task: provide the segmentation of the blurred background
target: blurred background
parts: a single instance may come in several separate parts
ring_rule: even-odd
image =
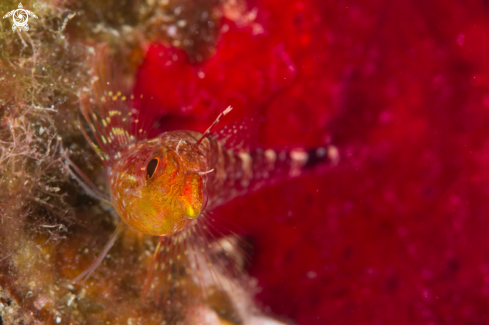
[[[161,99],[160,112],[170,127],[187,127],[197,119],[206,121],[200,128],[204,129],[216,112],[231,104],[239,111],[264,111],[266,118],[258,141],[265,146],[316,146],[329,141],[339,147],[342,161],[335,169],[286,183],[235,201],[219,211],[242,228],[255,244],[250,274],[258,279],[261,289],[256,298],[275,314],[288,316],[301,324],[480,324],[489,322],[488,164],[489,160],[489,3],[482,1],[324,1],[308,0],[294,1],[258,0],[247,2],[247,8],[254,10],[252,20],[232,21],[229,12],[219,23],[222,31],[214,53],[207,59],[194,65],[180,49],[151,44],[139,72],[136,87],[141,92]],[[165,57],[176,53],[179,59],[167,67]],[[168,90],[178,84],[181,94]]]
[[[228,104],[236,108],[223,124],[257,112],[265,117],[257,141],[265,147],[311,147],[332,143],[339,149],[341,160],[339,166],[278,185],[234,201],[214,212],[225,218],[252,243],[253,250],[248,272],[258,281],[257,304],[268,313],[305,325],[322,324],[485,324],[489,322],[489,78],[489,2],[482,0],[355,0],[298,0],[148,1],[143,3],[81,2],[31,3],[38,17],[57,16],[56,30],[63,28],[52,41],[73,61],[88,56],[72,49],[104,42],[117,49],[134,77],[134,92],[147,98],[137,106],[158,124],[159,130],[192,129],[203,131]],[[4,42],[11,37],[10,25],[3,21],[1,41],[16,55],[23,45],[29,49],[28,36],[12,45]],[[76,97],[74,93],[61,102],[52,99],[54,107],[76,116]],[[3,82],[14,88],[6,79],[10,54],[3,53]],[[27,78],[38,62],[29,61],[21,69]],[[3,110],[15,96],[3,94]],[[31,34],[42,30],[32,18]],[[48,32],[31,38],[42,43]],[[84,78],[72,79],[80,90]],[[84,71],[81,65],[64,71]],[[34,55],[27,49],[19,57]],[[17,8],[13,1],[7,7]]]

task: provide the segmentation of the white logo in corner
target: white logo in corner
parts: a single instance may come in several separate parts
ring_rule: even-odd
[[[28,31],[29,30],[28,21],[29,16],[33,17],[38,18],[34,13],[28,10],[23,9],[23,5],[19,2],[18,9],[10,11],[5,15],[2,17],[5,18],[12,16],[13,20],[13,24],[12,29],[14,32],[17,28],[20,30]]]

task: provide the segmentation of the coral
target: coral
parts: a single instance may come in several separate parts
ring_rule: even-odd
[[[255,255],[250,272],[260,283],[259,301],[276,314],[286,315],[301,324],[435,324],[486,323],[488,319],[487,203],[488,123],[488,6],[486,1],[386,1],[258,0],[247,2],[255,8],[256,17],[253,21],[223,19],[223,33],[212,59],[196,65],[180,50],[160,44],[152,44],[139,73],[136,87],[142,94],[154,96],[156,104],[146,104],[158,111],[162,128],[180,128],[205,129],[217,112],[231,102],[240,117],[260,109],[267,116],[258,140],[268,146],[313,146],[330,141],[339,147],[343,162],[335,170],[293,181],[238,200],[215,212],[237,223],[254,241]],[[180,92],[167,91],[175,84]]]

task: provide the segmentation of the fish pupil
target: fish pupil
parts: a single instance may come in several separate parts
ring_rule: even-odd
[[[158,159],[154,158],[148,163],[146,170],[147,170],[147,175],[151,178],[155,172],[158,165]]]

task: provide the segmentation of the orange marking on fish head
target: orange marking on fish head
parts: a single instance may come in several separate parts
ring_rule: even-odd
[[[127,224],[144,233],[152,235],[163,236],[171,235],[181,230],[190,222],[198,217],[205,206],[204,184],[202,179],[195,167],[195,161],[171,148],[153,145],[145,145],[138,145],[120,159],[114,166],[111,178],[111,198],[120,216]]]

